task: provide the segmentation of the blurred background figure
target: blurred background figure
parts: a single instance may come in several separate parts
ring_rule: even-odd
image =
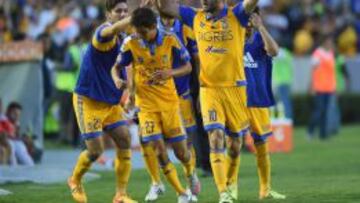
[[[10,127],[5,115],[3,114],[3,110],[2,101],[0,97],[0,165],[8,165],[10,162],[10,156],[12,152],[12,151],[8,138],[8,134],[11,127]]]
[[[284,118],[293,119],[292,105],[291,96],[291,87],[293,79],[293,55],[288,49],[284,47],[280,47],[279,53],[273,60],[273,84],[274,90],[277,100],[277,110],[278,114],[283,114]],[[279,113],[283,109],[284,112]]]
[[[6,117],[9,123],[7,124],[11,127],[10,128],[8,136],[10,145],[12,150],[11,149],[10,161],[10,165],[15,166],[19,164],[21,165],[32,166],[34,165],[34,161],[29,152],[20,133],[20,118],[22,110],[22,106],[19,103],[15,102],[11,102],[8,106],[6,112]]]
[[[324,139],[328,138],[329,132],[329,128],[328,124],[330,119],[339,119],[337,118],[330,118],[330,113],[335,111],[336,105],[332,100],[336,99],[336,88],[335,57],[333,37],[331,34],[328,34],[323,36],[320,46],[316,49],[312,55],[312,65],[313,69],[312,74],[312,89],[311,89],[314,99],[314,104],[310,121],[308,129],[308,134],[310,139],[314,137],[316,127],[319,127],[320,133],[320,138]],[[340,115],[333,114],[333,116],[338,116]]]

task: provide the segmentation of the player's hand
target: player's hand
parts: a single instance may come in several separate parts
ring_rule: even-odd
[[[254,13],[253,13],[250,18],[250,21],[253,26],[258,29],[263,26],[264,26],[263,23],[262,19],[261,18],[258,14]]]
[[[151,6],[155,5],[155,0],[141,0],[140,6],[141,8],[146,7],[153,7]]]
[[[159,70],[155,72],[154,72],[151,78],[152,81],[157,82],[164,81],[170,79],[172,76],[172,71],[170,70]]]
[[[113,78],[116,88],[120,90],[123,90],[127,88],[127,84],[126,81],[123,80],[117,77],[115,78]]]

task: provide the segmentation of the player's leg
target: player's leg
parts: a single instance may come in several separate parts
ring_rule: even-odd
[[[237,200],[238,198],[238,177],[240,165],[240,152],[242,145],[242,137],[228,137],[226,138],[227,150],[226,156],[227,170],[227,185],[233,199]]]
[[[227,180],[226,173],[225,145],[225,119],[222,102],[223,96],[223,92],[221,88],[200,88],[200,98],[202,117],[203,117],[204,129],[208,132],[208,136],[210,149],[210,161],[213,174],[218,191],[220,195],[220,202],[232,202],[231,198],[227,192],[227,186],[226,184]]]
[[[159,162],[163,172],[167,180],[174,189],[180,198],[182,196],[187,196],[186,191],[182,185],[178,177],[177,171],[175,167],[171,162],[168,156],[167,149],[165,143],[163,139],[158,139],[160,140],[153,141],[158,157]]]
[[[248,117],[246,110],[246,91],[244,87],[234,87],[230,88],[226,88],[224,91],[224,99],[225,97],[227,102],[224,108],[226,118],[227,134],[228,135],[227,140],[228,149],[226,157],[227,166],[227,183],[229,191],[233,199],[238,199],[238,176],[240,164],[240,152],[242,145],[242,138],[247,130],[249,126],[249,122]]]
[[[167,150],[163,139],[161,123],[161,113],[147,112],[140,112],[138,113],[141,131],[141,136],[142,142],[148,143],[154,146],[155,152],[157,156],[160,165],[165,176],[167,180],[177,193],[181,197],[186,195],[186,191],[182,186],[179,180],[175,166],[171,162],[168,157]]]
[[[104,121],[104,130],[110,135],[114,142],[116,151],[115,162],[116,188],[116,194],[113,200],[114,203],[123,202],[128,203],[137,202],[130,199],[127,194],[127,187],[131,172],[131,137],[129,133],[126,120],[122,116],[124,112],[120,105],[115,105],[108,108],[108,113]]]
[[[160,166],[159,163],[156,152],[152,143],[147,143],[141,142],[141,149],[146,169],[150,177],[152,182],[149,190],[145,198],[145,201],[154,201],[158,199],[160,195],[162,195],[165,191],[165,187],[163,183],[161,182],[159,166]]]
[[[192,101],[191,97],[189,98],[185,98],[181,97],[180,100],[180,109],[181,115],[183,122],[183,124],[186,130],[187,138],[187,146],[192,156],[191,163],[193,168],[196,168],[196,154],[195,149],[193,143],[193,141],[197,133],[197,129],[195,116],[194,111],[192,105]]]
[[[75,201],[82,203],[87,202],[87,198],[84,190],[82,184],[82,179],[84,175],[90,168],[93,162],[95,162],[103,152],[103,146],[100,137],[95,137],[97,138],[90,138],[85,141],[86,149],[79,155],[78,160],[74,168],[71,176],[68,180],[68,184],[71,190],[72,195]]]
[[[162,127],[164,130],[165,140],[172,145],[176,156],[182,164],[192,194],[197,195],[199,194],[201,187],[200,182],[197,176],[194,163],[192,159],[194,158],[191,153],[192,152],[188,149],[187,142],[187,137],[183,126],[183,122],[179,108],[175,108],[171,110],[161,113],[162,119]]]
[[[90,168],[93,162],[96,161],[103,151],[103,145],[100,137],[102,133],[102,125],[101,125],[103,116],[101,112],[104,106],[102,104],[88,98],[74,94],[73,99],[73,103],[76,114],[77,120],[81,133],[82,138],[85,139],[86,149],[80,154],[71,176],[68,180],[68,184],[71,190],[72,195],[75,201],[82,203],[87,202],[87,198],[81,182],[84,175]]]
[[[251,134],[253,138],[256,151],[256,156],[257,168],[259,180],[259,198],[262,199],[268,198],[281,199],[285,199],[285,196],[276,192],[271,189],[271,163],[268,145],[267,138],[272,135],[271,123],[269,109],[265,108],[249,108],[249,115],[251,123]]]

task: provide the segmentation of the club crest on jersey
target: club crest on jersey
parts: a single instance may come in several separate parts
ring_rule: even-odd
[[[258,63],[257,63],[249,52],[248,52],[244,55],[244,59],[245,67],[248,68],[258,68]]]
[[[222,18],[224,19],[221,19],[221,23],[222,29],[226,30],[227,28],[228,30],[229,26],[228,22],[226,18]]]
[[[205,23],[204,22],[200,22],[200,27],[203,28],[205,27]]]
[[[162,58],[162,63],[168,63],[169,59],[168,55],[163,55]]]
[[[139,64],[144,64],[144,58],[142,57],[138,57],[138,59],[137,59]]]
[[[217,48],[213,46],[209,46],[205,51],[208,53],[225,54],[228,50],[224,48]]]

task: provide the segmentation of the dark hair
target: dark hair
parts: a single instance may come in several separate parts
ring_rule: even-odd
[[[331,33],[323,33],[325,34],[321,34],[319,38],[320,45],[324,44],[327,40],[332,40],[334,39],[334,35]]]
[[[22,110],[22,108],[21,104],[20,104],[17,102],[12,102],[8,105],[7,110],[8,111],[9,111],[13,109],[18,109]]]
[[[131,19],[131,24],[135,27],[145,27],[149,28],[157,24],[157,18],[155,12],[149,8],[137,8],[133,13]]]
[[[116,5],[120,3],[127,3],[127,0],[106,0],[105,5],[106,11],[108,11],[108,12],[115,8]]]
[[[253,11],[253,13],[260,14],[260,9],[257,5]]]

